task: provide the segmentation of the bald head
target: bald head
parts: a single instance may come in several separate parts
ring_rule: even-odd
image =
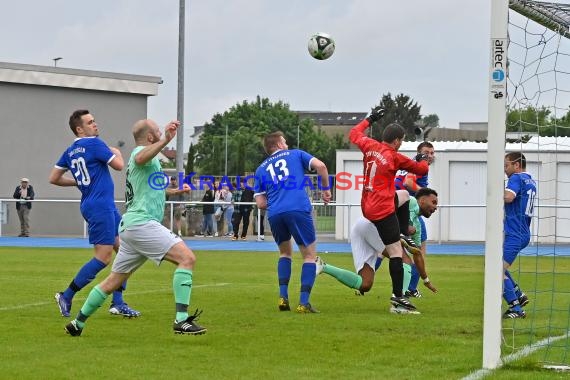
[[[132,130],[133,136],[135,140],[137,143],[145,139],[148,131],[148,122],[147,118],[142,120],[138,120],[133,126]]]
[[[136,122],[133,126],[132,130],[136,145],[148,145],[153,143],[159,140],[161,135],[160,129],[157,124],[153,120],[147,119],[143,119]]]

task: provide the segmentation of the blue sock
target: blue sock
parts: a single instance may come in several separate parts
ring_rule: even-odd
[[[506,276],[510,279],[513,285],[514,290],[517,297],[520,297],[522,294],[522,292],[519,287],[517,283],[513,280],[512,276],[508,270],[505,270],[504,272]]]
[[[413,264],[411,266],[411,272],[412,274],[409,287],[408,288],[409,291],[413,291],[417,290],[417,284],[418,286],[420,276],[416,266],[417,265]]]
[[[508,278],[504,279],[503,292],[503,296],[510,308],[516,311],[520,311],[522,310],[519,304],[518,303],[518,298],[516,294],[514,289],[513,282]],[[517,305],[512,305],[513,301],[517,301]]]
[[[300,303],[301,304],[309,304],[310,293],[314,284],[316,277],[316,263],[308,263],[306,262],[302,264],[301,277]]]
[[[121,286],[121,287],[113,292],[112,300],[112,304],[115,305],[120,305],[124,303],[123,296],[123,292],[126,288],[126,286],[127,282],[125,281]]]
[[[106,267],[106,264],[96,258],[93,258],[85,264],[79,271],[68,287],[63,293],[63,295],[66,300],[71,301],[76,293],[87,285],[94,280],[97,274]]]
[[[288,286],[291,275],[291,268],[292,262],[290,258],[280,257],[278,261],[277,269],[278,275],[279,285],[279,289],[280,297],[288,299]]]
[[[380,267],[382,262],[382,258],[378,256],[377,256],[375,264],[375,271],[377,271],[379,267]]]

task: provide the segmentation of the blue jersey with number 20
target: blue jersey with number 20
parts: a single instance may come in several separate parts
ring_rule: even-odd
[[[310,170],[310,162],[314,157],[303,150],[294,150],[279,150],[263,161],[256,171],[255,176],[255,195],[264,194],[267,198],[267,208],[268,218],[277,214],[289,211],[311,211],[311,204],[305,187],[313,185],[305,182],[305,173]]]
[[[59,169],[70,170],[74,177],[78,187],[82,194],[80,210],[84,216],[99,211],[115,210],[114,199],[114,185],[109,171],[108,164],[115,155],[104,142],[97,137],[87,137],[85,138],[77,138],[72,145],[68,147],[56,164],[55,167]]]
[[[505,203],[505,208],[504,231],[505,235],[511,235],[526,239],[530,239],[530,225],[533,213],[534,203],[537,191],[535,182],[527,172],[514,173],[509,177],[506,190],[515,194],[514,200],[510,203]]]

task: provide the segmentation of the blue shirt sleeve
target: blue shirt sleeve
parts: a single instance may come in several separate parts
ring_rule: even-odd
[[[69,165],[67,159],[67,151],[65,151],[61,156],[58,161],[57,160],[56,166],[64,169],[69,170]]]
[[[114,154],[105,143],[101,140],[95,137],[94,141],[95,151],[95,155],[94,155],[96,159],[105,163],[107,165],[109,161]]]
[[[519,194],[521,190],[521,179],[519,175],[515,174],[514,174],[509,177],[506,188],[514,192],[516,197]]]
[[[261,165],[256,171],[255,174],[253,192],[254,190],[254,194],[264,193],[266,191],[265,187],[264,174],[261,169]]]
[[[301,160],[303,164],[303,166],[307,171],[311,171],[310,164],[311,159],[312,159],[315,157],[310,154],[302,150],[297,150],[299,151]]]

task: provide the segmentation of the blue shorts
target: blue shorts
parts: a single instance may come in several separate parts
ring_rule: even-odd
[[[298,246],[308,246],[316,241],[316,235],[311,212],[295,211],[290,211],[271,216],[268,219],[275,242],[279,245],[283,242],[288,241],[293,237]]]
[[[427,240],[427,232],[425,222],[422,216],[419,216],[419,222],[421,226],[422,230],[421,231],[421,236],[420,240],[422,243]]]
[[[503,250],[503,260],[511,266],[518,255],[529,243],[531,237],[525,238],[518,236],[511,236],[507,235],[504,237]]]
[[[118,235],[118,227],[121,220],[121,216],[115,208],[114,210],[104,210],[95,212],[91,212],[87,215],[83,215],[88,224],[89,243],[95,245],[114,245],[116,238]]]

